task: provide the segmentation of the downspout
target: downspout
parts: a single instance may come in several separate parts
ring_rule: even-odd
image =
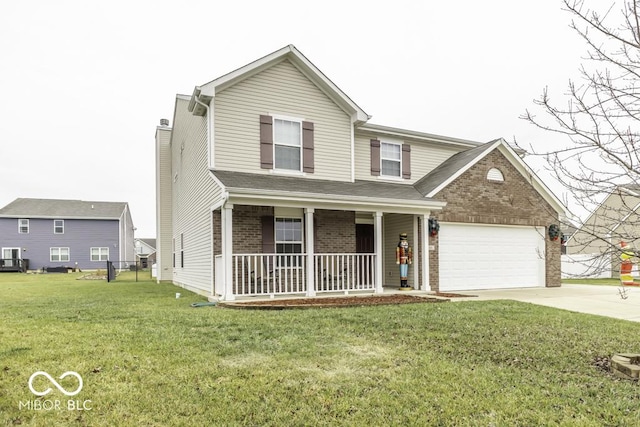
[[[199,105],[205,108],[207,117],[207,135],[206,137],[207,141],[208,164],[209,168],[213,168],[214,164],[212,145],[212,140],[211,136],[212,132],[212,116],[210,106],[204,103],[194,96],[194,101]]]

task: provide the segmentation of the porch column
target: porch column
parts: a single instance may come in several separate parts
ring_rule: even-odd
[[[233,293],[233,275],[232,270],[233,260],[232,256],[233,250],[232,224],[233,214],[233,204],[227,203],[221,208],[221,220],[222,230],[221,237],[223,272],[224,293],[223,300],[230,301],[235,300],[235,296]]]
[[[314,246],[314,208],[304,208],[305,220],[306,255],[307,256],[306,263],[306,269],[307,291],[306,295],[312,297],[316,295],[315,284],[315,268],[314,255],[315,251]]]
[[[379,211],[374,213],[374,233],[375,255],[375,293],[383,293],[383,256],[382,233],[382,219],[383,213]]]
[[[426,214],[422,215],[421,219],[422,223],[421,244],[421,255],[420,253],[422,268],[422,285],[421,289],[424,291],[430,291],[429,274],[429,239],[428,220],[431,212],[427,212]]]
[[[418,229],[418,221],[419,223],[418,215],[413,215],[413,231],[412,235],[414,240],[413,259],[411,269],[413,273],[413,289],[416,290],[420,289],[419,261],[418,257],[421,255],[418,252],[419,243],[418,240],[419,236]]]

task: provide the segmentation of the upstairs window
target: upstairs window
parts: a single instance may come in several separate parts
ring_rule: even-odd
[[[274,168],[296,171],[301,171],[301,150],[302,146],[301,135],[302,135],[301,122],[281,119],[274,119],[273,123],[274,127]]]
[[[403,142],[382,141],[378,139],[370,139],[370,146],[371,175],[386,178],[394,178],[411,179],[411,145],[407,143]]]
[[[18,230],[20,234],[28,234],[29,232],[29,219],[20,219],[18,220],[19,224],[19,228]]]
[[[54,234],[64,234],[64,220],[54,220]]]
[[[267,115],[260,115],[260,168],[276,171],[314,173],[314,122],[293,119],[277,118]]]
[[[401,175],[401,144],[382,142],[380,146],[381,150],[380,154],[381,162],[381,175],[383,176],[400,177]]]

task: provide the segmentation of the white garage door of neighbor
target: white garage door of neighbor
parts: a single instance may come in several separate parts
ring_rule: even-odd
[[[440,291],[447,291],[545,286],[544,236],[544,227],[491,226],[445,223],[441,223],[439,234],[439,251]]]

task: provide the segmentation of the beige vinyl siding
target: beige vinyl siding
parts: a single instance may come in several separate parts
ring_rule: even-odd
[[[213,281],[212,271],[213,267],[212,246],[212,220],[211,207],[220,198],[221,190],[212,179],[208,170],[207,124],[206,117],[194,116],[187,111],[188,100],[179,97],[176,106],[175,121],[173,130],[172,147],[173,190],[172,194],[173,216],[173,237],[176,248],[176,263],[173,276],[173,281],[190,289],[207,295],[211,293]],[[184,249],[184,267],[180,266],[180,252]],[[184,240],[184,248],[181,245]]]
[[[156,246],[157,253],[156,257],[157,277],[157,281],[172,281],[172,241],[172,206],[171,202],[172,190],[171,149],[170,143],[171,137],[171,130],[168,128],[157,128],[156,135]]]
[[[309,178],[351,181],[351,124],[350,117],[308,79],[289,61],[285,60],[218,93],[212,102],[215,110],[215,169],[254,173],[269,173],[269,169],[260,169],[259,115],[279,115],[302,119],[314,123],[314,142],[315,172],[306,174]]]
[[[414,268],[417,268],[416,259],[416,239],[413,232],[413,216],[400,214],[387,214],[383,215],[384,227],[383,249],[384,277],[383,285],[390,287],[400,287],[400,274],[399,267],[396,263],[396,248],[399,242],[399,233],[407,233],[409,245],[412,247],[413,255],[413,264],[409,265],[408,278],[408,283],[412,288],[414,284]]]
[[[640,242],[636,241],[640,238],[640,228],[636,226],[640,221],[640,215],[631,212],[640,202],[640,198],[628,195],[622,198],[616,194],[610,194],[602,204],[587,220],[584,226],[575,233],[567,243],[567,253],[571,255],[576,254],[586,254],[603,253],[610,248],[608,240],[616,246],[623,239],[637,249],[640,249]]]
[[[458,152],[463,151],[459,148],[450,147],[445,147],[441,145],[424,141],[413,141],[408,139],[392,138],[393,142],[403,142],[411,145],[411,179],[395,180],[393,182],[400,182],[412,184],[430,172],[450,157]],[[381,135],[375,135],[360,133],[356,133],[355,138],[355,176],[357,180],[371,180],[375,181],[384,180],[384,178],[371,175],[371,156],[370,139],[378,139],[384,142],[385,137]]]

